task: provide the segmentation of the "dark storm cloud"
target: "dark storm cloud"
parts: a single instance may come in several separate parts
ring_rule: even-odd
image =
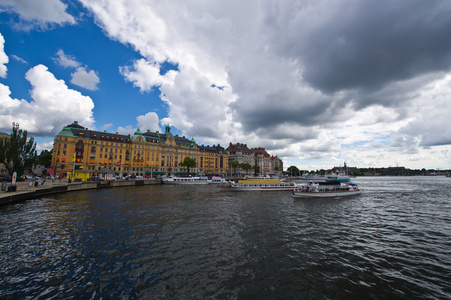
[[[272,91],[265,92],[262,88],[258,93],[252,90],[245,90],[240,97],[240,101],[235,102],[230,105],[234,112],[234,117],[249,131],[255,132],[264,128],[260,133],[266,135],[274,131],[271,129],[285,123],[296,124],[300,126],[313,126],[325,120],[331,121],[329,110],[332,100],[317,93],[296,91],[287,87],[284,91],[274,87]],[[305,135],[303,133],[296,134],[290,133],[293,138],[298,138]],[[279,83],[275,81],[273,83],[277,86]]]
[[[429,72],[446,71],[451,68],[451,1],[433,1],[413,0],[397,1],[385,0],[383,1],[347,1],[318,25],[307,28],[299,28],[304,24],[300,22],[294,27],[293,38],[294,44],[288,44],[288,48],[303,66],[303,78],[313,86],[325,92],[330,93],[346,89],[359,89],[374,91],[393,81],[406,80]],[[310,30],[296,35],[297,30]]]

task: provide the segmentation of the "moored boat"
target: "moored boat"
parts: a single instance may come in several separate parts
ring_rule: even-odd
[[[224,184],[220,185],[219,187],[224,190],[237,191],[281,191],[286,190],[293,191],[296,187],[296,183],[289,181],[285,181],[281,179],[261,178],[251,178],[242,180],[234,181],[228,181]]]
[[[357,185],[352,183],[326,184],[312,183],[308,183],[310,184],[301,185],[292,191],[294,197],[299,198],[319,198],[338,197],[358,195],[362,193],[361,192]]]
[[[207,180],[209,184],[224,184],[226,183],[226,179],[223,178],[218,176],[211,176],[213,177],[208,177],[208,180]]]
[[[350,177],[348,175],[344,174],[330,174],[325,176],[325,182],[326,182],[345,183],[350,181]]]
[[[167,184],[176,185],[195,184],[207,184],[209,180],[205,177],[197,177],[199,176],[191,177],[181,177],[171,176],[162,179],[162,183]]]

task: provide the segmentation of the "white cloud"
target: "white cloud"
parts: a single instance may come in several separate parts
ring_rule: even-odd
[[[9,61],[9,59],[5,52],[4,51],[4,46],[5,40],[2,34],[0,32],[0,77],[5,78],[6,78],[7,74],[7,69],[6,65]]]
[[[75,57],[68,55],[66,55],[62,49],[61,49],[57,51],[57,57],[54,59],[56,63],[64,67],[76,68],[80,66],[80,64],[76,59]]]
[[[157,131],[161,131],[160,127],[159,126],[159,118],[157,114],[153,112],[149,112],[144,115],[141,115],[136,118],[137,122],[137,127],[134,127],[130,125],[125,127],[120,126],[116,131],[120,134],[129,135],[127,134],[133,135],[136,130],[139,128],[142,133],[144,133],[148,130],[152,131],[153,132]]]
[[[19,14],[20,18],[25,21],[31,22],[39,26],[44,26],[48,23],[65,24],[63,23],[75,24],[75,19],[71,15],[66,12],[67,6],[66,4],[59,0],[42,0],[38,1],[32,0],[0,0],[0,6],[10,11],[13,11]]]
[[[200,3],[196,1],[110,0],[82,0],[85,6],[93,12],[98,22],[110,38],[132,47],[144,57],[129,66],[120,68],[122,75],[142,92],[160,88],[161,98],[168,106],[168,116],[161,121],[175,126],[186,134],[211,143],[246,142],[252,147],[263,146],[292,158],[317,161],[324,164],[341,162],[345,157],[356,165],[390,164],[391,160],[406,164],[420,159],[419,153],[434,152],[420,146],[450,145],[446,138],[450,133],[445,128],[450,128],[449,107],[445,100],[451,88],[448,84],[442,84],[440,90],[441,96],[428,96],[429,85],[449,69],[450,44],[447,38],[433,39],[449,35],[449,19],[435,7],[420,1],[404,1],[410,10],[400,10],[401,5],[386,1],[376,6],[369,2],[351,1],[353,10],[346,1],[237,1]],[[177,65],[179,70],[160,75],[163,61]],[[448,12],[451,8],[449,4],[442,4],[441,11]],[[392,12],[404,13],[405,19]],[[420,126],[433,117],[433,122]],[[436,20],[430,24],[423,20]],[[408,57],[404,49],[410,49]]]
[[[130,124],[129,126],[123,127],[122,126],[118,127],[117,131],[119,134],[128,135],[133,135],[133,134],[136,130],[138,128],[133,128]]]
[[[70,82],[81,87],[85,88],[89,90],[96,90],[98,89],[97,85],[100,81],[99,77],[97,75],[93,70],[88,71],[83,67],[78,67],[75,72],[71,74],[72,78]]]
[[[142,92],[151,91],[154,86],[158,87],[164,84],[172,84],[178,72],[172,70],[168,71],[165,75],[160,75],[160,64],[156,62],[149,62],[144,59],[141,59],[134,62],[133,67],[128,66],[120,68],[120,73],[124,76],[127,81],[133,82],[134,86],[139,88]]]
[[[99,84],[100,80],[95,71],[91,70],[87,71],[87,67],[81,66],[81,63],[77,61],[75,57],[65,54],[63,50],[57,50],[57,57],[54,59],[57,64],[62,66],[66,68],[74,68],[77,70],[71,74],[71,83],[89,90],[93,91],[98,89],[97,85]]]
[[[154,112],[149,112],[144,115],[137,116],[138,126],[143,132],[149,130],[154,132],[156,131],[160,131],[159,123],[159,119],[158,115]]]
[[[15,60],[19,62],[24,64],[28,64],[28,62],[21,58],[16,55],[12,54],[11,57]]]
[[[411,136],[418,136],[421,140],[421,144],[425,146],[447,145],[451,145],[451,127],[449,124],[451,117],[451,103],[449,100],[451,96],[451,74],[448,75],[429,84],[416,94],[409,108],[406,109],[410,111],[411,119],[400,131]]]
[[[0,128],[4,131],[9,131],[13,122],[19,123],[21,128],[26,130],[35,136],[54,136],[66,125],[77,119],[82,126],[89,127],[94,125],[93,112],[94,104],[90,97],[84,96],[77,91],[69,89],[63,80],[57,80],[51,72],[43,65],[37,65],[29,70],[26,74],[25,78],[29,81],[32,87],[30,91],[30,95],[33,101],[29,102],[25,100],[14,99],[10,97],[11,92],[7,86],[0,84]]]

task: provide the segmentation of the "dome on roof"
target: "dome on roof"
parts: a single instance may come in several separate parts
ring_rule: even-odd
[[[69,125],[65,127],[64,126],[63,130],[58,133],[57,136],[74,136],[70,128],[69,129]]]
[[[131,138],[131,140],[137,140],[139,136],[140,138],[140,136],[142,137],[143,135],[139,128],[134,132],[134,134]]]
[[[81,130],[85,129],[84,127],[78,124],[78,121],[74,121],[73,123],[66,126],[67,127],[74,129],[83,129]]]
[[[135,131],[134,135],[142,135],[142,133],[139,128]]]

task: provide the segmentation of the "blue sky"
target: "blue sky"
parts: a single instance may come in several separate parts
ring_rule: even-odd
[[[56,78],[64,80],[68,88],[76,90],[89,97],[94,101],[94,110],[95,122],[92,127],[102,131],[105,125],[112,124],[116,129],[120,126],[126,127],[130,125],[130,120],[134,120],[139,115],[152,111],[165,113],[166,109],[159,98],[159,89],[142,93],[129,82],[124,81],[123,77],[119,72],[119,66],[125,66],[142,57],[129,46],[113,41],[105,36],[89,15],[85,15],[82,21],[73,26],[58,26],[50,30],[32,30],[22,31],[11,27],[9,22],[1,22],[1,32],[7,41],[5,45],[5,52],[13,54],[21,60],[11,57],[8,67],[8,77],[4,79],[4,83],[10,87],[13,98],[30,100],[29,92],[31,88],[30,82],[25,79],[25,73],[32,67],[40,64],[45,65]],[[57,60],[61,55],[83,67],[88,72],[92,71],[98,79],[98,83],[72,83],[72,76],[78,67],[61,65]],[[46,135],[45,132],[38,135]]]
[[[37,2],[32,0],[0,0],[0,131],[10,132],[12,122],[17,122],[38,140],[38,149],[51,149],[54,135],[74,120],[91,129],[132,134],[136,129],[156,131],[170,123],[173,133],[193,137],[200,144],[244,143],[251,147],[265,147],[269,153],[283,158],[285,168],[291,165],[310,170],[342,165],[345,160],[348,166],[371,167],[405,166],[411,168],[449,169],[451,160],[451,72],[451,26],[449,2],[412,0],[388,1],[326,0],[314,1],[210,1],[206,3],[195,1],[111,0],[45,0]]]

